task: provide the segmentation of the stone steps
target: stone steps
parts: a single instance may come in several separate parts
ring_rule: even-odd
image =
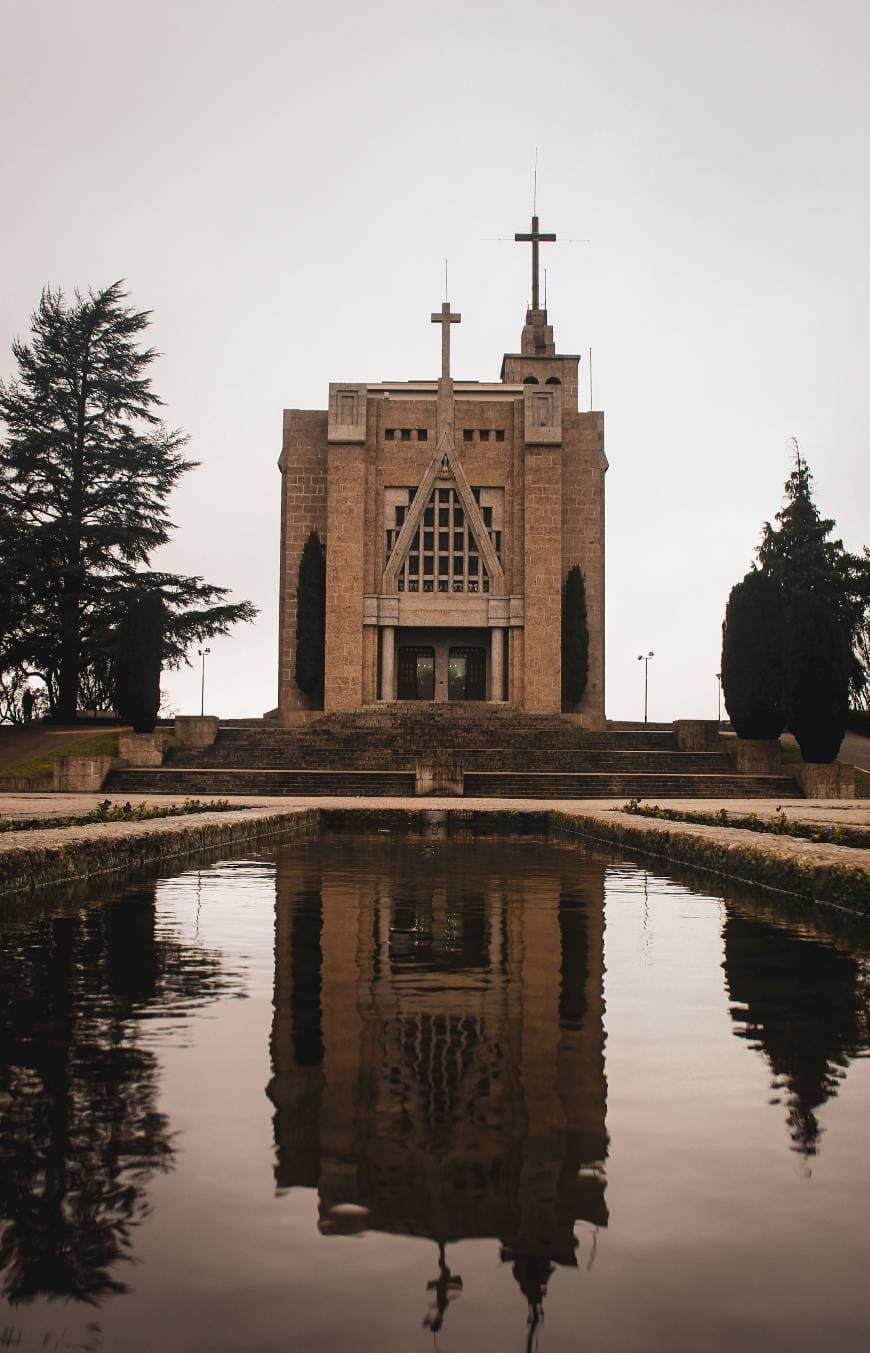
[[[177,769],[165,768],[121,769],[111,772],[103,788],[111,793],[169,794],[203,799],[248,795],[350,796],[369,797],[412,797],[415,792],[415,773],[387,772],[264,770],[238,768],[234,769]]]
[[[742,776],[734,774],[622,774],[470,773],[465,776],[465,797],[543,798],[550,799],[603,798],[639,798],[645,800],[671,798],[763,798],[790,799],[801,797],[797,784],[785,776]],[[378,772],[233,769],[192,769],[155,768],[112,771],[104,788],[111,793],[171,794],[202,798],[255,795],[414,797],[415,781],[414,773]]]
[[[440,746],[438,754],[459,759],[467,771],[529,772],[672,773],[729,773],[731,765],[724,753],[714,753],[586,748],[513,747],[483,748],[463,746]],[[418,758],[427,756],[426,749],[415,751],[347,744],[311,746],[221,742],[203,751],[171,754],[166,764],[175,768],[222,768],[322,770],[413,771]]]
[[[733,773],[720,775],[700,774],[552,774],[470,773],[465,776],[464,791],[467,797],[542,798],[550,799],[633,798],[648,800],[679,798],[763,798],[792,799],[802,797],[797,783],[788,776],[740,775]]]

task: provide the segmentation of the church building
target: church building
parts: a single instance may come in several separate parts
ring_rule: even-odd
[[[318,532],[326,557],[326,635],[323,709],[332,713],[400,702],[503,702],[528,712],[555,714],[564,710],[561,673],[561,599],[568,570],[579,564],[585,582],[589,635],[589,679],[582,701],[572,710],[588,728],[604,727],[604,479],[603,414],[578,410],[580,357],[557,352],[552,328],[539,298],[539,244],[557,237],[540,232],[536,215],[530,232],[515,237],[532,245],[532,295],[518,351],[503,355],[499,381],[453,380],[450,359],[451,328],[462,319],[446,301],[430,319],[441,326],[441,376],[435,380],[330,383],[327,410],[285,409],[283,422],[279,665],[279,721],[290,725],[315,705],[295,684],[296,600],[301,553],[311,531]]]

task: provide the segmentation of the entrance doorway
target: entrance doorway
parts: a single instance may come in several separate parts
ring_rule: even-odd
[[[486,664],[485,649],[481,647],[451,647],[448,656],[448,701],[471,700],[483,701],[486,697]]]
[[[399,648],[397,698],[403,700],[433,701],[435,694],[435,651],[433,647],[405,646]]]

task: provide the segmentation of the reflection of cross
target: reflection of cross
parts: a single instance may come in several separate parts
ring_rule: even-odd
[[[532,309],[536,311],[539,307],[539,242],[556,242],[556,233],[544,233],[539,230],[539,219],[537,215],[533,215],[531,233],[515,233],[515,242],[531,242],[532,246]]]
[[[461,323],[461,314],[451,313],[449,301],[445,301],[442,305],[440,313],[432,313],[431,322],[442,324],[442,378],[446,380],[450,378],[450,325]]]

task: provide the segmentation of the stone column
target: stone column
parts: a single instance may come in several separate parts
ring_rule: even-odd
[[[392,701],[396,699],[395,686],[395,626],[381,626],[381,701]]]
[[[490,630],[491,645],[490,668],[490,680],[491,700],[495,702],[503,702],[504,680],[504,644],[505,630],[500,627],[495,627]]]

